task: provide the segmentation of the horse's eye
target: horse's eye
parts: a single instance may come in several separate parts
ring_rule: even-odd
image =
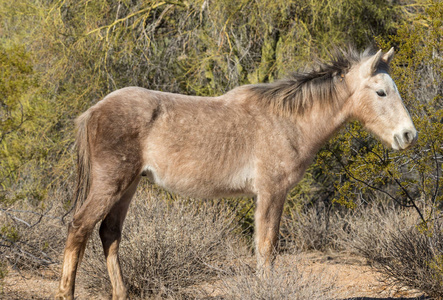
[[[383,97],[387,96],[386,95],[385,91],[383,90],[377,90],[376,92],[378,96]]]

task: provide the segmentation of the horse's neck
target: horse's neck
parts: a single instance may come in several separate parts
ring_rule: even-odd
[[[308,110],[304,115],[295,118],[294,122],[298,133],[302,135],[299,139],[300,147],[306,151],[307,155],[314,155],[349,119],[348,106],[347,100],[343,100],[343,102],[338,104],[329,106],[325,109],[321,103],[316,103],[309,112]]]

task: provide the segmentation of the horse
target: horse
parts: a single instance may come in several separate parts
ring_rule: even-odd
[[[351,49],[339,51],[328,60],[302,72],[297,72],[284,79],[269,83],[243,85],[216,97],[190,96],[150,90],[139,87],[126,87],[110,93],[76,119],[76,139],[78,176],[75,193],[75,212],[69,224],[59,288],[55,299],[73,299],[76,273],[84,253],[87,241],[96,224],[101,221],[99,230],[112,288],[112,299],[125,299],[127,294],[118,257],[118,252],[123,224],[131,199],[141,178],[145,176],[152,182],[173,193],[196,198],[210,198],[240,196],[255,196],[255,245],[258,269],[271,269],[275,257],[281,216],[287,194],[299,181],[321,147],[347,122],[357,120],[390,148],[397,150],[408,149],[417,139],[417,132],[394,82],[389,74],[389,65],[395,53],[393,47],[387,52],[358,51]]]

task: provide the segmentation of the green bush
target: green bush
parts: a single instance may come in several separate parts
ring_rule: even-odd
[[[380,37],[376,39],[384,50],[394,46],[397,50],[392,66],[391,74],[405,103],[409,110],[419,133],[418,145],[409,150],[401,152],[390,151],[374,139],[368,138],[369,134],[361,130],[360,124],[354,123],[347,126],[343,133],[339,135],[324,147],[310,171],[311,180],[310,185],[315,188],[317,194],[311,201],[337,202],[352,207],[356,199],[365,202],[369,202],[382,195],[396,201],[401,205],[419,210],[416,203],[423,202],[432,206],[441,204],[443,196],[439,188],[443,183],[443,178],[440,173],[443,153],[442,141],[443,137],[443,109],[442,74],[443,68],[442,17],[443,7],[441,3],[431,1],[425,6],[426,10],[412,18],[413,24],[405,23],[399,27],[396,34],[385,38]],[[422,215],[422,221],[426,221],[430,216]]]
[[[15,79],[1,82],[0,89],[8,94],[9,104],[1,106],[2,133],[1,148],[2,202],[30,201],[35,204],[47,201],[48,191],[59,188],[61,182],[69,186],[73,178],[73,119],[109,92],[128,85],[135,85],[158,90],[201,95],[218,95],[240,84],[271,81],[305,65],[314,55],[324,57],[332,47],[352,43],[361,48],[372,41],[374,34],[387,38],[389,33],[395,33],[395,25],[401,17],[399,6],[383,1],[358,1],[342,0],[334,2],[320,1],[217,1],[211,2],[200,0],[168,2],[158,1],[38,1],[20,0],[12,2],[1,0],[0,10],[5,23],[0,40],[2,74],[8,70]]]

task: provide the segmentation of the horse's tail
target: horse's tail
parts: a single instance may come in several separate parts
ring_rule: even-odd
[[[90,119],[91,115],[90,111],[87,111],[77,118],[75,122],[77,131],[76,136],[77,160],[77,181],[74,196],[74,200],[75,212],[77,212],[85,201],[89,193],[91,182],[90,148],[89,141],[88,123]]]

